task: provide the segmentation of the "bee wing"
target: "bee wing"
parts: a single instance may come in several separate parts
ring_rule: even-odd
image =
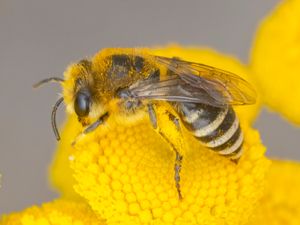
[[[179,59],[155,56],[156,61],[167,68],[172,74],[161,79],[147,79],[136,84],[132,88],[133,95],[138,98],[172,101],[202,103],[218,107],[228,104],[235,105],[255,104],[256,97],[256,93],[249,83],[240,77],[230,72],[226,71],[202,64],[184,61]]]
[[[189,62],[174,58],[173,59],[162,57],[156,56],[157,61],[167,67],[171,71],[175,74],[178,74],[179,77],[187,83],[196,88],[203,89],[212,97],[217,101],[224,102],[234,105],[238,105],[253,104],[256,102],[256,95],[255,91],[251,85],[246,81],[242,78],[230,72],[206,65],[204,64]]]
[[[224,102],[217,101],[208,94],[204,89],[196,88],[187,83],[183,80],[177,75],[169,76],[163,80],[143,80],[131,86],[129,89],[133,97],[140,99],[163,100],[173,102],[180,102],[201,103],[211,105],[217,107],[224,107]],[[221,96],[218,97],[221,98]]]

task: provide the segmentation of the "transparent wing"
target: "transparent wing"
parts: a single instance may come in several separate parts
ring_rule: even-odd
[[[222,107],[225,105],[224,102],[217,101],[213,98],[204,90],[199,88],[195,88],[184,81],[178,76],[170,76],[163,80],[146,80],[140,81],[134,85],[129,88],[131,93],[132,93],[133,97],[141,99],[145,99],[162,100],[173,102],[180,102],[201,103],[206,104],[218,107]]]
[[[256,97],[256,93],[249,83],[240,77],[232,73],[226,71],[202,64],[184,61],[179,59],[155,56],[156,61],[160,64],[167,67],[170,74],[162,79],[149,79],[139,82],[131,87],[132,92],[135,97],[139,98],[171,101],[188,102],[203,103],[219,107],[227,104],[238,105],[252,104],[255,103]]]
[[[211,96],[217,100],[221,93],[221,97],[220,101],[225,101],[230,104],[237,105],[250,104],[254,104],[256,100],[256,94],[254,90],[250,84],[240,77],[230,72],[206,65],[197,63],[189,62],[177,59],[173,59],[162,57],[156,56],[157,61],[165,66],[175,74],[178,74],[182,80],[197,88],[203,89],[208,92]]]

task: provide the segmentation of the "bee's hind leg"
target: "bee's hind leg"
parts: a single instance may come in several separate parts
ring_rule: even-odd
[[[178,191],[179,199],[182,199],[182,197],[180,189],[180,173],[182,165],[182,161],[183,157],[175,148],[176,157],[175,158],[175,167],[174,165],[175,177],[176,187]],[[177,130],[180,131],[181,131],[179,119],[175,116],[172,113],[168,112],[169,118],[174,124],[175,125]]]
[[[175,163],[174,168],[175,176],[174,174],[175,183],[178,194],[179,199],[182,200],[182,197],[180,185],[180,174],[183,156],[182,156],[173,144],[165,135],[160,129],[157,124],[157,119],[155,110],[152,104],[148,104],[148,111],[151,123],[153,127],[159,134],[169,145],[176,154],[175,159]],[[176,117],[171,114],[169,114],[171,120],[171,115],[174,120],[172,120],[175,124],[178,129],[180,128],[179,126],[179,122]]]
[[[78,140],[84,136],[85,135],[95,130],[99,125],[103,124],[108,117],[109,115],[110,114],[106,113],[103,115],[93,123],[91,124],[83,130],[83,132],[78,135],[72,143],[72,146],[74,146]]]
[[[174,169],[175,173],[174,179],[175,178],[176,187],[178,194],[180,200],[182,200],[182,196],[180,186],[180,173],[182,165],[182,161],[183,157],[184,156],[180,155],[178,151],[174,151],[176,152],[175,163]]]

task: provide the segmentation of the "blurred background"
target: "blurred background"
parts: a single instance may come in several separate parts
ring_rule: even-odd
[[[184,45],[194,45],[211,47],[223,53],[234,55],[243,62],[247,64],[249,52],[257,26],[262,19],[280,0],[228,0],[224,1],[216,0],[196,0],[192,1],[172,0],[165,1],[155,0],[144,1],[134,0],[90,1],[71,0],[67,1],[57,0],[48,1],[44,0],[0,0],[0,122],[1,126],[0,137],[0,172],[2,176],[2,187],[0,191],[0,214],[18,210],[31,205],[48,201],[57,195],[48,187],[47,174],[47,166],[51,161],[56,143],[50,124],[50,114],[52,105],[56,100],[60,89],[55,85],[50,85],[40,90],[36,91],[31,88],[32,84],[41,79],[51,76],[61,76],[67,65],[84,57],[93,55],[100,49],[106,47],[128,47],[162,45],[174,42]],[[300,130],[291,126],[277,115],[267,111],[263,110],[255,125],[261,132],[263,141],[268,147],[268,155],[273,157],[300,160],[300,153],[298,149]],[[59,121],[63,121],[64,113],[62,108],[58,113]]]

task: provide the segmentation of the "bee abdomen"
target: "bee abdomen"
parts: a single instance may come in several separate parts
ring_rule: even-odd
[[[241,130],[238,118],[235,113],[231,106],[227,106],[223,108],[219,108],[201,104],[181,103],[179,111],[182,116],[183,121],[186,128],[191,131],[194,136],[205,146],[212,150],[217,152],[221,155],[235,159],[239,159],[242,153],[243,135]]]

